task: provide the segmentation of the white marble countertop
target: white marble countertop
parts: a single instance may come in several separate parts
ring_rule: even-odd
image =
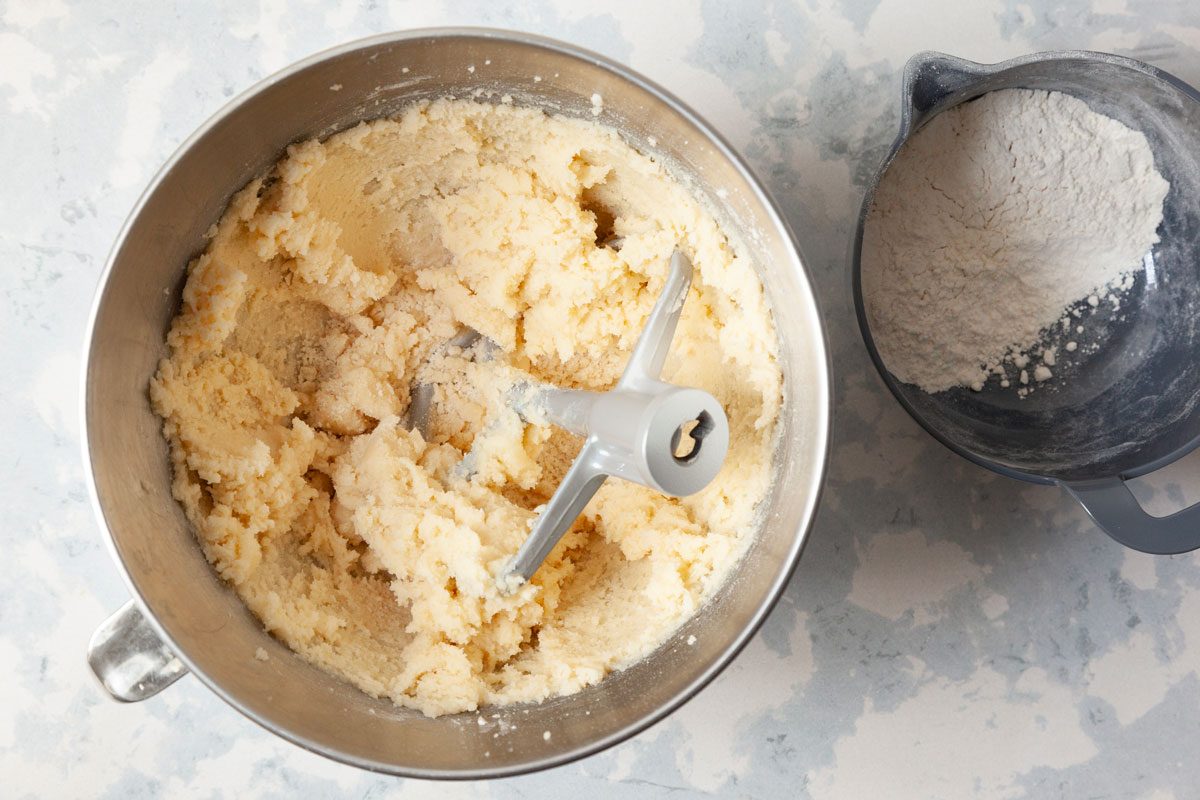
[[[1002,479],[957,458],[925,435],[886,393],[866,358],[851,312],[846,252],[862,187],[895,133],[901,64],[915,51],[934,48],[984,62],[1053,47],[1109,50],[1142,58],[1200,86],[1200,6],[1193,0],[977,0],[812,0],[768,3],[528,2],[511,12],[483,2],[308,2],[277,0],[222,5],[118,2],[67,6],[60,0],[13,0],[0,6],[0,316],[4,459],[0,535],[0,794],[6,797],[565,796],[659,797],[702,793],[756,797],[1195,797],[1200,788],[1200,678],[1200,558],[1140,556],[1110,541],[1059,491]],[[779,199],[804,245],[829,322],[840,416],[824,505],[798,573],[764,629],[724,675],[679,712],[633,740],[582,762],[536,775],[484,784],[439,785],[374,776],[309,754],[254,726],[190,677],[152,700],[129,707],[110,702],[91,681],[82,657],[90,632],[128,596],[92,518],[78,453],[77,376],[87,308],[108,247],[139,192],[179,142],[230,97],[265,75],[319,49],[382,30],[444,24],[507,26],[566,39],[620,59],[679,94],[735,142]],[[1200,498],[1200,459],[1194,458],[1140,491],[1159,514]]]

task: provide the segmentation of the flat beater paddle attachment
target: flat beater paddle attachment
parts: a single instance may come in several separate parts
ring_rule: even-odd
[[[537,516],[525,542],[497,579],[503,592],[515,591],[534,573],[608,477],[619,477],[671,496],[686,496],[701,490],[713,480],[725,460],[729,442],[728,422],[722,407],[713,396],[703,390],[666,383],[659,378],[689,290],[693,272],[691,261],[677,249],[671,257],[669,276],[618,383],[611,391],[601,392],[545,387],[537,389],[529,403],[536,406],[548,420],[586,440],[556,491]]]

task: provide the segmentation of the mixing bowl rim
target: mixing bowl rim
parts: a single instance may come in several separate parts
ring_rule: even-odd
[[[874,367],[890,392],[914,421],[938,442],[954,453],[993,472],[1028,482],[1047,485],[1068,484],[1072,481],[1003,464],[962,445],[945,434],[910,402],[901,389],[901,382],[891,374],[879,353],[872,334],[862,286],[862,245],[867,220],[876,190],[903,145],[931,119],[950,109],[977,98],[983,94],[967,97],[928,116],[914,129],[914,85],[920,68],[933,61],[945,63],[975,75],[980,79],[1032,64],[1059,61],[1099,61],[1140,72],[1152,79],[1162,81],[1200,105],[1200,90],[1167,71],[1137,59],[1101,51],[1079,50],[1051,50],[1032,53],[993,63],[981,63],[937,51],[920,51],[909,58],[903,70],[901,82],[901,116],[898,133],[870,180],[861,203],[851,251],[851,275],[853,300],[860,333]],[[1199,435],[1164,456],[1142,463],[1113,476],[1128,479],[1149,474],[1174,462],[1200,447]]]
[[[635,735],[676,711],[724,670],[755,634],[780,598],[796,568],[816,519],[830,457],[832,438],[832,371],[826,326],[817,301],[816,286],[794,234],[780,208],[744,160],[722,136],[681,100],[654,82],[618,62],[578,46],[540,35],[492,28],[463,26],[412,29],[372,35],[321,50],[261,79],[223,105],[182,142],[158,170],[132,208],[114,242],[100,276],[86,327],[81,368],[80,441],[90,501],[108,550],[144,617],[159,637],[203,684],[236,710],[266,730],[298,746],[338,762],[377,773],[424,779],[467,780],[516,776],[566,764],[604,750]],[[366,758],[307,739],[246,706],[233,693],[198,669],[185,650],[179,647],[149,607],[121,555],[100,497],[89,444],[89,375],[95,327],[108,290],[109,281],[130,231],[167,175],[203,137],[235,111],[275,85],[325,61],[360,50],[404,42],[450,38],[494,40],[519,44],[588,62],[657,98],[707,138],[709,144],[741,175],[787,245],[792,267],[806,284],[815,328],[813,346],[820,348],[819,364],[814,364],[814,375],[804,377],[810,385],[814,379],[822,383],[815,406],[805,410],[817,441],[817,457],[806,479],[809,497],[783,563],[747,625],[694,680],[654,710],[604,736],[555,755],[508,766],[462,769],[430,769],[399,766]]]

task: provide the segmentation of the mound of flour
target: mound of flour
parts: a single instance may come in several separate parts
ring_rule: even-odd
[[[899,379],[932,393],[963,385],[980,391],[988,378],[1029,362],[1028,353],[1046,329],[1062,320],[1068,308],[1087,298],[1128,289],[1147,252],[1156,241],[1169,184],[1157,171],[1146,136],[1090,109],[1083,101],[1058,92],[1003,89],[938,115],[908,142],[879,185],[865,230],[862,257],[864,294],[875,342],[886,367]],[[1053,353],[1037,367],[1036,380],[1052,377]]]

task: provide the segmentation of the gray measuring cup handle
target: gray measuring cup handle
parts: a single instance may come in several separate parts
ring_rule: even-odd
[[[188,672],[187,667],[163,643],[132,599],[103,622],[95,631],[89,643],[87,654],[88,664],[104,689],[114,699],[124,702],[137,702],[151,697],[169,686]]]
[[[1119,478],[1084,482],[1062,483],[1063,487],[1081,504],[1098,526],[1119,543],[1142,552],[1161,555],[1177,554],[1191,551],[1200,547],[1200,503],[1166,517],[1154,517],[1143,509],[1125,482]]]

